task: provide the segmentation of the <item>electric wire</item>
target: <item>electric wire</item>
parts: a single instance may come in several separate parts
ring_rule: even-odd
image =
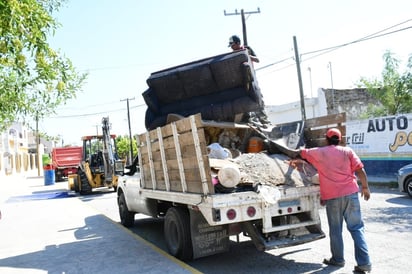
[[[304,60],[301,60],[301,62],[303,62],[314,58],[328,53],[346,46],[365,41],[381,37],[395,33],[409,29],[411,29],[412,27],[412,26],[410,26],[405,28],[397,30],[382,34],[378,35],[370,36],[372,37],[367,37],[347,43],[337,46],[328,48],[326,49],[310,52],[304,53],[300,55],[302,56],[312,54],[316,52],[320,52],[320,53],[314,56],[308,58]]]
[[[384,32],[389,30],[409,22],[412,21],[412,18],[399,23],[392,26],[371,34],[356,40],[335,46],[307,52],[300,54],[300,56],[311,55],[311,54],[320,53],[316,55],[308,58],[300,62],[303,62],[314,58],[328,53],[346,46],[365,41],[393,34],[399,32],[407,30],[412,28],[412,26],[405,27],[400,29],[388,32]],[[282,63],[292,58],[293,60],[293,56],[283,59],[261,67],[254,69],[257,71]],[[285,66],[284,69],[290,66]],[[279,69],[275,71],[282,70]]]
[[[105,114],[118,112],[123,111],[125,111],[126,108],[120,108],[118,109],[108,110],[90,113],[79,114],[65,115],[60,115],[48,117],[48,118],[53,119],[62,119],[82,117],[86,117],[100,115]],[[144,104],[138,104],[140,105],[130,106],[129,109],[135,109],[147,106]],[[99,105],[94,105],[97,106]]]
[[[374,39],[389,35],[399,32],[407,30],[412,28],[412,26],[410,26],[400,29],[388,32],[384,32],[406,23],[412,21],[412,19],[409,19],[397,24],[366,36],[356,40],[335,46],[307,52],[301,54],[300,57],[308,55],[317,54],[302,61],[303,62],[325,54],[343,47],[373,39]],[[121,108],[119,109],[109,110],[97,112],[81,114],[67,115],[63,115],[48,117],[54,119],[68,118],[85,117],[98,115],[117,112],[124,111],[126,108]],[[294,56],[289,56],[291,57],[284,58],[280,60],[264,66],[255,69],[255,71],[259,71],[275,65],[283,63],[291,59],[294,60]],[[279,71],[295,65],[296,64],[288,64],[278,69],[270,71],[272,72]],[[147,106],[144,104],[139,104],[141,105],[131,106],[130,109],[140,108]],[[103,104],[97,104],[92,106],[99,106]],[[100,70],[98,68],[91,70]],[[111,69],[109,68],[100,68],[103,69]]]

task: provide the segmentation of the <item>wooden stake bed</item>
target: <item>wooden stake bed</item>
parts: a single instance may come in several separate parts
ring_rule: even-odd
[[[141,183],[143,188],[148,189],[175,192],[201,194],[207,196],[215,193],[214,187],[211,180],[211,165],[209,161],[207,146],[211,143],[216,142],[219,135],[224,128],[228,128],[234,132],[242,139],[248,136],[249,126],[230,122],[223,122],[205,121],[201,119],[201,115],[197,114],[186,118],[181,117],[173,122],[145,133],[138,136],[139,156],[142,180]],[[303,133],[306,147],[322,146],[326,145],[325,134],[328,128],[333,127],[338,127],[341,131],[343,136],[346,136],[345,125],[346,118],[344,113],[341,113],[305,120]],[[342,144],[346,144],[344,138]]]
[[[214,194],[214,188],[211,179],[207,147],[204,129],[200,114],[198,114],[184,119],[173,122],[167,125],[145,133],[138,136],[138,148],[141,165],[142,186],[146,189],[161,190],[175,192],[180,192],[197,193],[205,195]]]

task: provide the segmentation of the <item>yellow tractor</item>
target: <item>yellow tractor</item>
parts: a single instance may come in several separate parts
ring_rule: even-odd
[[[116,146],[115,141],[116,135],[110,135],[110,126],[108,117],[104,117],[102,120],[102,125],[103,135],[90,135],[81,137],[83,143],[82,160],[80,165],[76,174],[69,177],[69,189],[82,194],[90,194],[94,188],[107,187],[112,188],[116,191],[119,176],[123,175],[124,171],[124,161],[118,158],[116,151]]]

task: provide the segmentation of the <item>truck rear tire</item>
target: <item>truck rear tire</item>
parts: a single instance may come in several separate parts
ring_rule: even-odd
[[[165,217],[164,226],[164,235],[166,242],[167,247],[170,254],[184,261],[192,260],[193,256],[193,251],[191,237],[190,220],[190,216],[188,210],[184,208],[172,207],[167,212]]]
[[[128,209],[125,198],[124,193],[121,193],[119,197],[118,198],[118,203],[119,213],[121,221],[121,224],[126,227],[132,227],[134,224],[134,218],[135,214],[134,212],[130,212]]]

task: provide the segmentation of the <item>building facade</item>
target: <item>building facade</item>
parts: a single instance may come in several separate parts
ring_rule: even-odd
[[[400,114],[395,116],[379,117],[375,117],[368,119],[358,119],[359,115],[365,112],[369,104],[381,104],[373,98],[363,89],[338,90],[336,89],[318,89],[318,97],[314,98],[305,98],[305,108],[306,118],[310,118],[345,112],[347,120],[346,125],[346,144],[352,148],[360,157],[365,165],[365,169],[370,176],[385,178],[396,181],[396,173],[399,168],[407,164],[412,163],[412,114]],[[289,122],[302,120],[301,106],[299,101],[288,104],[279,106],[267,106],[266,111],[270,120],[274,125]]]
[[[1,139],[0,142],[0,153],[1,157],[0,162],[0,175],[8,175],[25,172],[29,170],[37,169],[37,153],[36,136],[34,132],[29,130],[24,124],[15,122],[8,129],[0,134]],[[53,143],[40,138],[40,143],[39,150],[41,155],[45,153],[50,153]]]

